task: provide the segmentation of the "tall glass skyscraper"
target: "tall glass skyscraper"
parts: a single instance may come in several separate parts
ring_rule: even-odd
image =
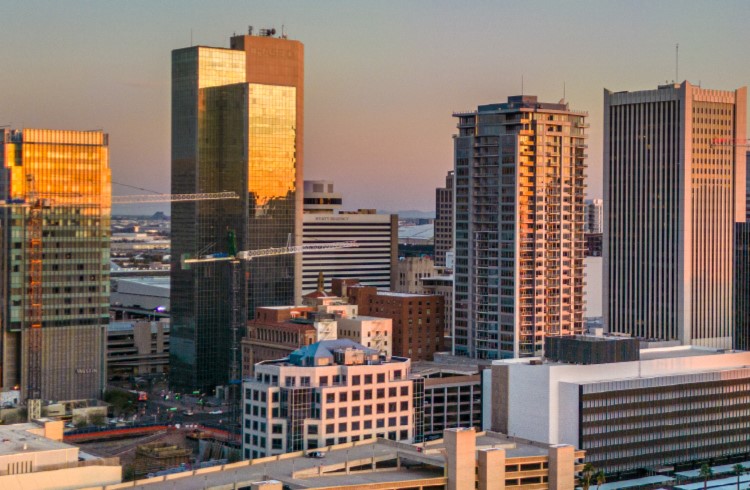
[[[577,334],[583,331],[584,240],[583,236],[587,113],[569,110],[568,104],[539,102],[535,96],[512,96],[507,102],[479,106],[477,111],[456,113],[459,133],[454,136],[455,182],[454,353],[481,359],[494,359],[542,355],[545,335]]]
[[[205,254],[269,248],[301,243],[302,196],[304,47],[300,42],[273,36],[272,31],[261,30],[259,35],[233,36],[230,49],[196,46],[172,51],[172,193],[196,193],[233,191],[241,197],[238,201],[207,201],[172,203],[172,239],[170,375],[172,386],[184,390],[209,390],[228,381],[231,358],[232,285],[230,264],[223,262],[184,267],[181,258]],[[252,317],[256,307],[294,304],[301,295],[301,259],[293,254],[254,259],[251,263],[243,263],[239,306],[244,317]]]
[[[604,92],[604,306],[605,324],[609,331],[640,337],[679,341],[683,344],[731,349],[733,328],[733,255],[735,222],[745,221],[745,149],[737,147],[737,137],[744,140],[746,128],[746,88],[730,91],[705,89],[684,83],[659,86],[656,90],[629,92]]]
[[[42,400],[98,399],[102,396],[105,378],[105,352],[106,330],[109,319],[109,272],[111,189],[108,149],[108,136],[100,131],[75,131],[32,129],[20,130],[0,129],[0,198],[11,204],[0,209],[2,268],[0,283],[2,333],[0,350],[2,390],[6,390],[20,384],[23,399],[28,396],[30,355],[29,338],[30,330],[40,324],[41,332],[39,388]],[[29,218],[35,196],[42,204],[36,219]],[[40,287],[38,300],[31,291]],[[31,245],[36,235],[41,242],[37,245]]]

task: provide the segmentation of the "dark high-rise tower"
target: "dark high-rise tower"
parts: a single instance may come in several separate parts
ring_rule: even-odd
[[[172,261],[171,288],[172,322],[170,353],[171,382],[176,388],[208,390],[227,382],[231,353],[232,292],[230,266],[224,262],[188,267],[181,265],[181,258],[206,253],[261,249],[301,243],[304,48],[300,42],[274,36],[274,31],[261,30],[259,35],[233,36],[230,49],[198,46],[174,50],[172,56],[172,193],[191,193],[233,191],[241,196],[239,201],[208,201],[172,203]],[[256,307],[294,304],[299,297],[301,259],[293,254],[256,259],[243,265],[240,308],[251,318]]]

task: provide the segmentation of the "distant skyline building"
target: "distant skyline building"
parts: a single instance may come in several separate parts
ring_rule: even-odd
[[[352,248],[329,250],[310,250],[302,253],[302,293],[307,294],[318,289],[319,275],[323,274],[324,290],[330,290],[332,278],[355,278],[360,280],[363,284],[390,290],[396,283],[395,277],[398,254],[398,215],[379,214],[373,209],[361,209],[357,211],[341,211],[343,203],[341,194],[334,192],[334,182],[321,180],[319,181],[305,181],[305,200],[303,220],[303,244],[312,245],[344,241],[356,241],[359,246]]]
[[[0,208],[0,224],[2,228],[2,279],[0,283],[2,334],[2,391],[21,385],[22,400],[28,397],[30,352],[29,333],[35,321],[37,307],[41,329],[41,400],[100,399],[103,395],[106,371],[105,356],[109,310],[111,179],[109,164],[108,135],[100,131],[82,131],[31,129],[0,129],[0,199],[20,205]],[[37,224],[33,225],[32,208],[37,198],[43,201]],[[34,281],[40,289],[40,304],[34,304]],[[33,241],[40,240],[35,257]]]
[[[585,208],[584,221],[584,233],[592,233],[599,234],[603,233],[603,199],[588,199],[584,201]]]
[[[181,202],[172,204],[171,334],[170,353],[170,381],[176,389],[207,390],[228,382],[231,355],[232,294],[231,265],[224,262],[185,266],[180,263],[183,257],[209,253],[231,253],[235,250],[255,250],[301,243],[302,225],[304,48],[301,42],[273,36],[275,31],[261,28],[258,35],[240,35],[231,37],[230,49],[200,46],[178,49],[172,52],[172,192],[177,194],[233,191],[240,196],[240,200]],[[301,296],[301,258],[298,253],[261,258],[241,263],[243,281],[239,284],[241,317],[252,317],[256,307],[296,304]]]
[[[746,135],[746,88],[729,91],[702,89],[686,81],[680,84],[661,85],[658,89],[633,92],[604,92],[604,197],[605,207],[604,262],[604,307],[605,325],[609,331],[640,337],[679,341],[683,344],[731,349],[733,329],[733,234],[735,223],[745,221],[746,154],[734,145],[716,145],[716,139],[734,141]]]
[[[455,172],[452,170],[447,173],[445,187],[436,189],[436,198],[435,202],[436,216],[434,222],[434,245],[435,267],[443,269],[452,269],[453,264],[447,259],[447,255],[453,250],[453,196],[454,178]]]
[[[567,103],[546,103],[538,101],[536,96],[512,96],[504,103],[481,105],[476,111],[455,113],[458,123],[458,134],[454,136],[455,174],[455,243],[454,354],[482,359],[493,359],[534,356],[542,353],[545,335],[561,335],[583,332],[584,238],[584,204],[587,113],[570,110]]]

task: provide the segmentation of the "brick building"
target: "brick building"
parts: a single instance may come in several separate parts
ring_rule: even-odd
[[[306,314],[314,311],[314,308],[294,306],[257,308],[255,319],[247,323],[247,335],[241,340],[242,358],[242,373],[243,379],[252,375],[254,364],[262,361],[279,359],[287,356],[296,349],[313,343],[317,340],[316,329],[312,323],[304,320]]]
[[[374,287],[349,285],[346,289],[350,303],[358,305],[359,314],[392,319],[393,339],[393,355],[418,360],[432,360],[434,353],[443,350],[444,326],[444,297],[437,295],[398,293],[378,290]]]

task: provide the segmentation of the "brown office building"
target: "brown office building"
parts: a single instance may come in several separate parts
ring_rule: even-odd
[[[407,357],[413,360],[433,360],[433,353],[443,350],[444,326],[444,300],[442,296],[436,295],[397,293],[378,290],[374,287],[356,286],[348,286],[347,291],[350,303],[358,305],[359,314],[383,318],[391,318],[393,322],[393,356]]]
[[[284,358],[294,351],[302,347],[316,342],[317,338],[316,330],[311,321],[305,320],[305,315],[315,310],[309,307],[262,307],[257,309],[256,318],[247,324],[247,336],[241,340],[242,358],[242,375],[243,379],[253,375],[255,363]]]

